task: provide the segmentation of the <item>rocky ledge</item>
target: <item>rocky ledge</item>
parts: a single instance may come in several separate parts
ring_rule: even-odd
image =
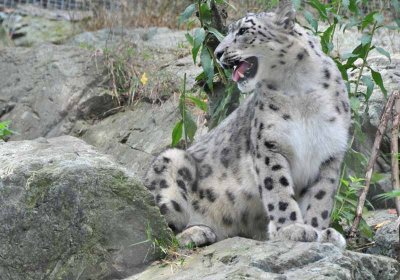
[[[369,279],[390,280],[400,279],[400,264],[396,261],[387,257],[358,253],[350,251],[342,251],[331,244],[273,241],[263,242],[236,237],[219,242],[201,250],[196,254],[186,257],[182,265],[175,264],[164,266],[154,265],[141,274],[130,277],[125,280],[155,280],[172,279],[176,280],[191,279],[215,280],[220,279],[267,279],[282,280],[297,279],[306,280],[339,279],[348,280],[353,279],[362,280]]]

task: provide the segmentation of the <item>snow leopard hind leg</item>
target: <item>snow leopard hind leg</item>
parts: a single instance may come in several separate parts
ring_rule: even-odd
[[[160,210],[160,212],[165,218],[169,226],[177,235],[180,245],[185,246],[192,244],[199,246],[215,243],[217,239],[213,229],[200,221],[198,224],[188,224],[191,220],[191,193],[196,192],[198,183],[197,178],[197,166],[195,160],[187,152],[177,149],[169,149],[159,155],[153,162],[146,175],[145,186],[152,192],[155,201]]]

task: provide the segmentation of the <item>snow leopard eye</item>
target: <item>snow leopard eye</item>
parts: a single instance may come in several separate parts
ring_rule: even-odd
[[[243,27],[241,28],[240,28],[237,34],[238,35],[243,35],[247,30],[248,29]]]

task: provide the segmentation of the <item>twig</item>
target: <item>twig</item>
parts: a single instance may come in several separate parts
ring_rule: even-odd
[[[375,245],[375,241],[365,244],[364,245],[354,249],[354,251],[361,251],[367,248],[371,247]]]
[[[397,92],[397,97],[394,103],[393,109],[393,122],[391,136],[391,156],[392,178],[392,185],[394,190],[400,190],[399,166],[399,158],[398,140],[399,136],[400,114],[400,103],[399,92]],[[395,196],[395,203],[397,214],[400,217],[400,198]]]
[[[394,92],[389,98],[385,106],[376,134],[375,139],[372,150],[371,156],[368,163],[367,167],[366,176],[365,186],[360,195],[358,201],[357,209],[355,218],[349,234],[349,238],[351,239],[355,238],[357,231],[362,215],[362,210],[363,210],[366,198],[369,188],[373,172],[373,168],[378,156],[381,142],[386,128],[395,99],[399,97],[399,92]]]

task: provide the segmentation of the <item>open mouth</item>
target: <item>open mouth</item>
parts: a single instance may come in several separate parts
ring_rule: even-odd
[[[249,57],[248,59],[233,62],[233,70],[232,77],[233,81],[237,82],[241,82],[244,80],[252,78],[256,75],[258,67],[258,61],[256,57]]]

